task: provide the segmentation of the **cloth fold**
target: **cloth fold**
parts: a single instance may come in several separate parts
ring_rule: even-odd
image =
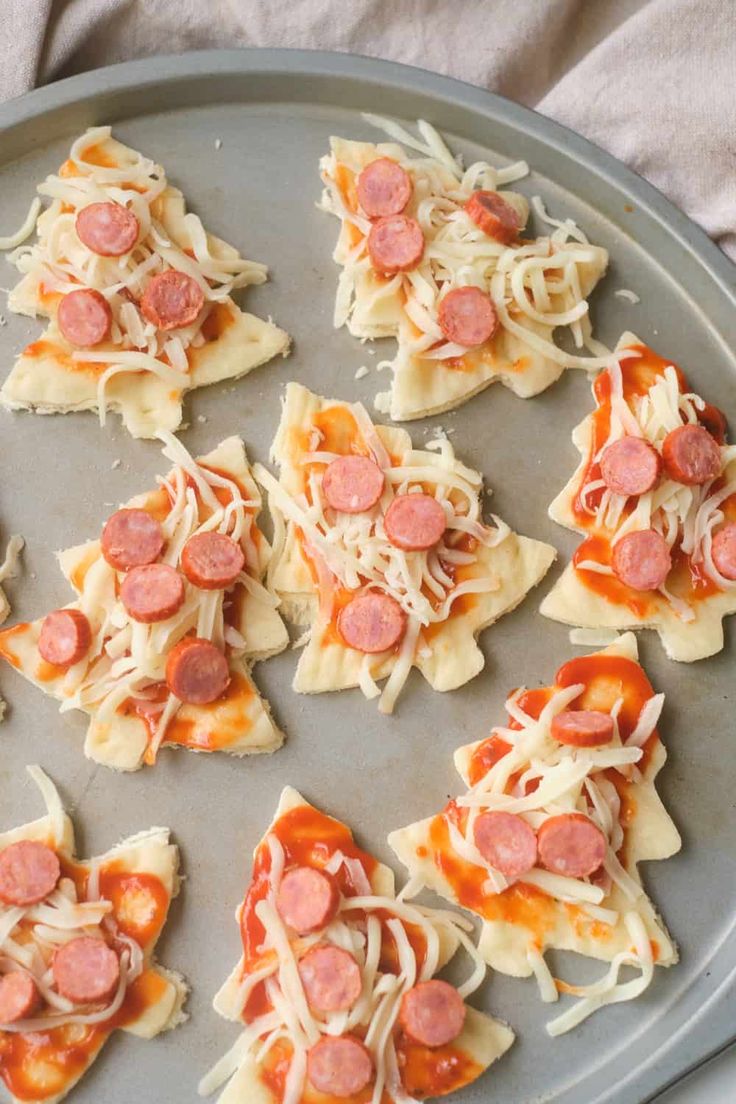
[[[736,261],[736,95],[736,2],[729,0],[383,0],[206,0],[0,0],[0,100],[68,75],[135,57],[210,47],[257,46],[335,49],[402,61],[474,83],[532,107],[574,129],[608,150],[657,186],[694,219]]]

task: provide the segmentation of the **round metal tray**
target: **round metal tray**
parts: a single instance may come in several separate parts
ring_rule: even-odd
[[[266,462],[284,382],[295,378],[326,395],[366,401],[386,383],[373,372],[357,383],[356,369],[379,359],[330,323],[337,270],[330,258],[338,226],[314,207],[320,191],[317,163],[331,133],[358,138],[374,135],[358,114],[366,109],[410,121],[424,116],[467,156],[528,160],[534,171],[519,189],[543,196],[553,214],[571,216],[611,254],[611,272],[592,298],[596,334],[610,345],[628,328],[682,365],[699,391],[722,406],[736,426],[736,302],[733,266],[683,214],[611,157],[548,119],[478,89],[412,68],[350,56],[276,50],[208,52],[134,62],[72,78],[0,107],[0,224],[8,229],[21,222],[37,182],[59,165],[72,138],[89,124],[113,123],[117,136],[160,161],[208,226],[271,268],[272,281],[245,296],[249,309],[272,316],[296,338],[292,356],[259,369],[239,383],[208,388],[188,397],[187,448],[201,453],[232,432],[241,433],[252,457]],[[181,847],[186,882],[160,946],[161,961],[185,972],[193,987],[188,1025],[149,1044],[122,1034],[111,1043],[75,1093],[78,1103],[195,1100],[197,1079],[234,1039],[236,1029],[214,1014],[209,1001],[240,952],[233,914],[249,875],[250,856],[286,782],[353,827],[363,846],[392,862],[385,840],[389,830],[435,811],[460,786],[450,758],[454,746],[483,736],[500,717],[508,688],[545,681],[573,651],[565,628],[540,618],[536,610],[550,578],[514,613],[483,635],[486,670],[458,693],[438,695],[413,676],[393,718],[382,718],[358,691],[303,699],[289,689],[296,658],[289,652],[257,668],[256,676],[289,740],[275,756],[242,760],[165,751],[156,769],[119,777],[82,759],[83,715],[58,715],[55,704],[4,668],[0,681],[11,708],[2,730],[3,827],[39,813],[33,788],[20,783],[26,762],[39,762],[55,778],[77,821],[84,854],[153,824],[170,824]],[[682,949],[681,965],[658,974],[642,1001],[602,1011],[572,1035],[553,1041],[543,1031],[550,1010],[539,1003],[533,983],[492,976],[474,1000],[513,1024],[518,1044],[488,1075],[455,1099],[461,1104],[495,1101],[628,1104],[648,1098],[733,1037],[736,1017],[724,1000],[736,967],[736,822],[732,744],[733,630],[726,652],[692,667],[667,662],[653,634],[642,635],[642,657],[655,686],[668,694],[661,732],[671,755],[659,788],[684,836],[682,854],[644,869],[645,882]],[[112,506],[150,485],[164,465],[155,443],[131,441],[113,417],[103,431],[92,414],[47,418],[2,412],[2,533],[23,532],[28,542],[24,574],[8,586],[14,617],[32,617],[69,598],[52,552],[96,533]],[[555,543],[564,563],[576,539],[547,520],[546,508],[577,462],[569,431],[591,407],[589,382],[572,370],[544,395],[526,402],[494,386],[457,412],[408,427],[416,441],[433,425],[455,426],[456,448],[494,487],[493,507],[518,531]],[[39,325],[5,314],[9,323],[0,330],[3,371]],[[622,286],[642,296],[637,306],[612,296]]]

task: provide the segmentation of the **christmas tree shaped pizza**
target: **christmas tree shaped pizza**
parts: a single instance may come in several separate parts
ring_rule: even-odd
[[[516,535],[498,518],[486,526],[481,511],[482,477],[458,461],[448,440],[431,442],[425,450],[415,450],[408,434],[401,429],[373,425],[362,405],[324,399],[293,382],[287,388],[281,422],[271,453],[280,467],[280,482],[258,465],[255,475],[267,490],[277,532],[269,580],[282,599],[286,617],[312,627],[293,682],[297,692],[312,693],[360,686],[368,698],[380,695],[379,709],[390,713],[413,665],[417,667],[434,689],[444,691],[460,687],[482,669],[485,660],[475,640],[481,630],[515,607],[545,574],[556,554],[551,546]],[[382,693],[375,683],[388,678]]]
[[[224,751],[237,755],[275,750],[283,740],[250,676],[249,663],[280,652],[289,642],[274,599],[262,583],[271,550],[256,522],[262,503],[240,438],[231,437],[196,462],[177,439],[167,434],[164,455],[176,465],[154,491],[141,495],[107,519],[100,538],[60,553],[60,567],[78,595],[73,603],[31,623],[22,623],[0,632],[0,655],[40,688],[61,702],[61,710],[81,709],[90,715],[84,754],[116,769],[135,770],[144,763],[153,764],[163,743],[185,746],[198,751]]]
[[[570,564],[543,603],[540,611],[550,618],[581,627],[631,628],[648,627],[656,629],[670,659],[693,662],[716,653],[724,647],[723,617],[736,611],[736,447],[726,444],[726,423],[722,412],[691,391],[681,370],[628,333],[622,336],[616,351],[620,359],[598,377],[593,386],[596,408],[575,430],[572,438],[582,457],[576,473],[549,508],[552,519],[585,535]]]
[[[289,348],[289,337],[274,325],[239,310],[230,295],[236,289],[266,281],[266,266],[242,258],[236,249],[207,232],[197,215],[187,211],[183,193],[168,183],[163,167],[112,138],[109,127],[94,127],[77,139],[58,173],[47,178],[37,190],[52,201],[38,220],[38,239],[32,246],[21,245],[10,257],[24,276],[10,294],[9,309],[22,314],[47,317],[50,323],[40,339],[25,347],[0,393],[0,401],[12,409],[29,409],[48,414],[96,409],[104,423],[106,410],[119,411],[127,429],[135,437],[154,437],[159,429],[175,431],[182,421],[182,394],[191,389],[240,376]],[[32,218],[16,240],[31,234]]]
[[[47,806],[46,816],[0,835],[0,1074],[14,1102],[58,1104],[86,1073],[116,1028],[148,1040],[184,1021],[182,1006],[188,989],[181,977],[154,962],[154,951],[179,885],[177,846],[170,844],[168,828],[154,828],[127,839],[99,857],[83,861],[75,857],[74,831],[53,784],[37,766],[27,770],[40,789]]]
[[[349,828],[308,804],[294,789],[285,788],[274,819],[255,852],[252,881],[237,914],[243,948],[241,959],[215,998],[215,1010],[244,1027],[232,1048],[202,1080],[199,1093],[207,1096],[228,1081],[218,1104],[330,1104],[348,1099],[355,1104],[400,1104],[450,1093],[472,1083],[513,1044],[513,1034],[507,1026],[464,1003],[484,978],[485,966],[467,932],[472,927],[455,914],[408,904],[395,894],[393,872],[356,846]],[[434,976],[463,946],[473,961],[472,975],[457,988]]]
[[[377,144],[331,138],[331,151],[319,163],[325,188],[320,206],[342,223],[334,257],[341,268],[333,321],[361,339],[396,338],[399,348],[389,364],[393,372],[390,392],[378,396],[376,406],[396,420],[414,419],[454,408],[498,379],[522,398],[538,394],[555,381],[566,367],[598,368],[609,361],[597,355],[602,348],[592,341],[587,298],[606,271],[608,252],[590,243],[573,221],[549,219],[538,196],[533,200],[536,213],[548,232],[539,238],[521,236],[529,215],[528,201],[518,193],[498,189],[529,173],[523,161],[499,170],[482,160],[463,169],[461,158],[452,155],[435,128],[420,120],[419,139],[393,121],[364,116],[394,140]],[[556,328],[569,328],[578,353],[567,353],[554,342]]]
[[[637,659],[636,637],[629,632],[603,651],[575,659],[561,666],[551,687],[515,690],[506,703],[508,724],[494,728],[488,738],[459,749],[454,760],[467,789],[436,815],[394,832],[388,840],[415,880],[483,918],[479,949],[491,967],[513,976],[536,975],[543,1000],[556,1001],[559,992],[578,995],[579,1001],[547,1026],[551,1035],[568,1031],[601,1006],[638,997],[651,983],[655,965],[670,966],[678,960],[677,950],[642,886],[637,866],[641,861],[668,858],[680,849],[680,838],[655,789],[655,779],[667,756],[656,727],[665,695],[655,693]],[[547,948],[568,950],[610,963],[609,972],[592,985],[573,985],[554,979],[543,956]],[[621,966],[634,966],[640,974],[630,981],[619,981]]]

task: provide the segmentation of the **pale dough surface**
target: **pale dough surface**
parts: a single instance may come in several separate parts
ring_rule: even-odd
[[[278,612],[247,593],[242,601],[240,623],[235,626],[247,642],[243,656],[230,656],[231,675],[244,687],[243,693],[205,708],[183,704],[176,717],[191,724],[196,744],[204,750],[219,731],[234,734],[224,751],[236,755],[275,751],[284,741],[271,715],[268,703],[261,696],[251,677],[249,664],[282,651],[288,645],[288,633]],[[150,736],[145,722],[135,714],[117,714],[113,723],[99,724],[92,706],[84,751],[88,758],[118,770],[134,770],[141,766]],[[63,573],[78,594],[78,600],[69,604],[69,608],[94,608],[96,598],[112,600],[117,574],[103,558],[98,539],[60,553],[59,560]],[[48,678],[48,666],[40,660],[37,647],[43,618],[12,628],[12,642],[7,643],[15,655],[17,669],[40,689],[60,701],[64,700],[64,673]],[[239,437],[229,437],[199,461],[236,480],[260,511],[261,496],[251,474],[243,443]],[[125,505],[144,508],[151,506],[161,492],[155,491],[136,496]],[[264,537],[258,545],[261,558],[259,574],[265,573],[270,555],[270,548]]]
[[[639,913],[650,937],[658,946],[657,963],[666,967],[678,961],[677,950],[656,910],[644,892],[634,904],[614,885],[601,906],[619,911],[619,922],[614,926],[595,921],[578,910],[552,898],[547,898],[541,936],[537,923],[530,923],[483,919],[479,946],[490,967],[512,976],[525,977],[533,973],[527,953],[531,946],[544,953],[547,948],[574,951],[582,955],[606,961],[630,947],[631,939],[623,921],[623,912],[634,910]],[[644,772],[641,783],[629,783],[627,788],[636,807],[631,821],[626,828],[626,871],[641,885],[638,863],[668,858],[680,850],[681,839],[655,788],[655,779],[666,759],[665,747],[659,743]],[[391,832],[388,842],[408,870],[409,874],[454,903],[459,904],[449,881],[433,860],[430,827],[434,817]],[[599,654],[621,655],[633,660],[638,658],[636,639],[632,633],[627,633]],[[467,768],[477,743],[457,749],[455,760],[456,767],[467,785]],[[617,689],[612,687],[612,700],[599,708],[611,708]]]
[[[498,579],[495,591],[475,596],[471,609],[433,628],[430,655],[416,655],[414,663],[435,690],[448,691],[465,684],[483,668],[485,660],[476,640],[481,631],[518,605],[526,595],[544,576],[557,554],[550,545],[511,533],[496,547],[479,546],[477,554],[480,566]],[[341,690],[358,685],[363,655],[335,639],[328,620],[319,612],[316,590],[293,524],[280,519],[285,528],[284,546],[275,554],[270,574],[271,585],[282,596],[284,615],[300,624],[312,626],[309,640],[301,653],[294,681],[294,689],[305,694]],[[292,495],[301,491],[300,436],[318,412],[342,404],[317,396],[299,384],[291,383],[287,388],[281,422],[272,449],[273,460],[280,465],[282,487]],[[401,456],[412,449],[411,437],[403,428],[376,425],[376,431],[391,456]],[[380,679],[388,677],[396,662],[393,655],[372,666],[373,678]],[[423,464],[440,469],[438,454],[428,451],[419,453]],[[278,515],[278,507],[271,503],[271,512]]]
[[[189,351],[190,370],[186,386],[180,390],[149,372],[126,372],[112,377],[106,387],[106,408],[120,414],[126,427],[133,437],[154,437],[159,429],[174,431],[181,425],[183,394],[189,390],[229,379],[237,379],[279,354],[287,355],[291,338],[276,326],[242,311],[230,298],[223,303],[231,322],[217,338]],[[37,282],[26,275],[9,295],[10,310],[29,316],[47,316],[50,320],[46,331],[29,347],[33,355],[22,351],[0,392],[0,402],[10,409],[31,410],[42,415],[98,409],[98,381],[102,370],[99,365],[72,361],[73,348],[60,333],[54,320],[59,296],[41,296]],[[185,222],[186,204],[181,192],[170,185],[153,204],[153,212],[173,241],[183,249],[191,247],[190,233]],[[134,164],[139,154],[112,138],[100,143],[101,150],[117,165]],[[41,238],[50,232],[61,205],[56,200],[37,221]],[[238,257],[235,248],[208,233],[207,242],[213,255]],[[97,347],[108,351],[115,347],[107,342]]]
[[[686,622],[679,618],[669,603],[660,595],[651,595],[650,600],[657,609],[652,616],[640,619],[626,606],[612,601],[588,587],[573,564],[569,563],[540,606],[540,612],[551,619],[582,628],[634,629],[649,628],[656,631],[669,658],[680,662],[693,662],[720,652],[724,645],[723,618],[736,612],[736,586],[693,602],[694,620]],[[590,534],[577,525],[572,505],[587,466],[593,431],[593,414],[589,414],[573,431],[573,442],[581,455],[579,466],[564,488],[549,507],[549,516],[560,525],[582,534]],[[619,340],[616,351],[643,344],[635,334],[626,331]],[[736,480],[736,458],[726,468],[727,477]]]

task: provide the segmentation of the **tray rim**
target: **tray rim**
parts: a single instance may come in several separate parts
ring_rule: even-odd
[[[460,108],[471,115],[487,117],[548,147],[556,157],[574,161],[585,171],[634,201],[646,219],[652,221],[709,276],[724,300],[710,307],[723,320],[736,305],[736,266],[708,235],[658,189],[606,151],[569,128],[529,108],[480,87],[418,67],[353,53],[282,48],[245,47],[236,49],[207,49],[178,54],[156,55],[99,68],[59,80],[0,104],[0,138],[34,120],[61,118],[71,109],[82,109],[98,99],[111,101],[105,117],[113,122],[172,109],[173,105],[150,98],[147,108],[134,112],[123,107],[117,112],[113,106],[116,97],[134,90],[158,89],[184,81],[211,82],[215,78],[287,75],[291,78],[312,78],[361,82],[397,92],[404,89]],[[706,1013],[714,1005],[713,1027],[722,997],[736,979],[736,966],[721,979],[692,1019],[680,1025],[659,1051],[653,1052],[645,1063],[590,1100],[589,1104],[630,1104],[632,1090],[642,1094],[636,1100],[650,1101],[736,1044],[736,1018],[716,1037],[706,1035]],[[668,1072],[651,1070],[655,1059],[662,1059],[684,1033],[699,1033],[703,1036],[690,1055],[670,1062]],[[736,923],[717,939],[720,949],[734,934]],[[232,102],[225,92],[207,99],[208,104]],[[0,164],[12,163],[16,156],[5,157],[0,151]],[[725,344],[729,344],[719,326],[712,327]],[[287,89],[277,102],[291,102]]]

